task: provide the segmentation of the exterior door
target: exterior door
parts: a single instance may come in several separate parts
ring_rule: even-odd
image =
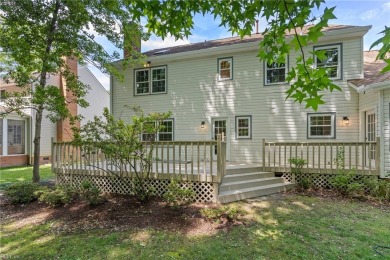
[[[220,134],[222,135],[224,139],[222,140],[227,140],[226,135],[227,137],[227,120],[225,119],[213,119],[212,130],[212,138],[213,140],[217,140],[217,135]],[[213,154],[214,156],[214,160],[218,159],[217,158],[217,145],[216,147],[215,145]],[[228,146],[227,144],[227,148],[228,150]]]
[[[371,142],[376,141],[376,115],[374,110],[370,110],[366,112],[365,119],[366,124],[365,127],[365,138],[367,142]],[[375,166],[375,145],[369,145],[369,146],[366,153],[366,164],[368,167],[369,163],[369,160],[371,160],[371,166]]]

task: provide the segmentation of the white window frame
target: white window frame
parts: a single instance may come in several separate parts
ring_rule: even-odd
[[[151,73],[150,75],[150,69],[137,69],[136,71],[135,69],[134,76],[134,89],[135,95],[146,95],[150,94],[150,81]],[[149,88],[149,92],[145,93],[138,93],[137,90],[137,83],[148,83]],[[147,81],[137,82],[137,72],[141,72],[142,71],[147,71],[149,72],[148,75],[148,79]]]
[[[167,92],[167,66],[165,65],[163,66],[159,66],[148,68],[135,69],[134,72],[134,95],[137,96],[141,96],[155,94],[166,94]],[[165,73],[165,80],[164,78],[165,84],[165,90],[160,92],[153,92],[153,82],[159,81],[163,81],[161,80],[153,80],[153,71],[157,70],[159,69],[164,69]],[[149,88],[149,92],[143,93],[137,93],[137,83],[148,83]],[[148,71],[148,80],[146,81],[141,82],[137,82],[137,72],[141,72],[139,71]]]
[[[273,85],[284,84],[288,81],[286,81],[288,70],[288,55],[286,55],[285,63],[284,68],[285,72],[285,81],[273,82],[274,83],[268,82],[268,71],[277,70],[282,69],[283,67],[279,67],[279,64],[277,68],[268,68],[268,64],[265,60],[264,63],[264,84],[268,86],[269,85]]]
[[[144,135],[154,135],[154,140],[152,141],[160,141],[160,134],[172,134],[172,140],[166,140],[169,141],[174,141],[174,119],[165,119],[167,120],[163,120],[163,122],[172,122],[172,132],[168,132],[164,131],[165,129],[162,131],[158,131],[155,133],[149,133],[151,134],[146,133],[142,133],[141,135],[142,141],[146,141],[144,139]],[[154,122],[155,126],[156,126],[157,122]],[[153,122],[149,122],[152,123],[154,123]]]
[[[332,112],[325,112],[323,113],[308,113],[307,116],[307,138],[310,139],[335,139],[336,137],[336,113]],[[321,116],[331,116],[331,130],[330,135],[311,135],[311,128],[315,126],[311,124],[312,118],[316,117],[320,117]],[[330,126],[328,125],[314,125],[317,126]]]
[[[233,58],[231,57],[228,57],[224,58],[218,58],[218,80],[221,81],[232,80],[233,78]],[[229,78],[221,78],[221,72],[222,68],[221,67],[221,63],[225,61],[229,61],[230,62],[230,66],[229,70],[230,76]],[[224,69],[222,70],[226,70],[228,69]]]
[[[330,77],[330,79],[335,80],[342,79],[342,47],[341,43],[337,43],[339,44],[326,45],[320,46],[314,46],[314,51],[325,50],[333,49],[337,49],[338,53],[338,57],[337,66],[333,65],[332,66],[328,66],[329,67],[337,67],[337,76],[335,77]],[[317,58],[318,57],[314,56],[314,67],[317,68],[318,68]],[[325,65],[326,64],[325,62],[323,68],[324,67],[326,68],[327,66]]]
[[[235,125],[236,123],[236,139],[251,139],[252,137],[252,116],[248,115],[249,116],[236,116]],[[240,127],[238,121],[241,119],[247,119],[248,121],[248,127]],[[240,136],[239,131],[241,129],[248,129],[248,135],[244,136]]]

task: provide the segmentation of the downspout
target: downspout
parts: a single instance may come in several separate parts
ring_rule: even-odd
[[[380,90],[379,93],[380,94],[379,101],[379,120],[380,140],[380,177],[383,178],[385,177],[385,157],[384,152],[385,146],[384,127],[384,90]]]
[[[34,113],[35,111],[31,106],[30,111],[30,116],[31,114],[29,121],[30,130],[29,143],[29,157],[28,155],[29,161],[29,165],[32,165],[33,159],[33,123]],[[31,84],[31,89],[33,93],[34,91],[34,86],[35,85]],[[32,97],[32,95],[30,95],[30,100]]]

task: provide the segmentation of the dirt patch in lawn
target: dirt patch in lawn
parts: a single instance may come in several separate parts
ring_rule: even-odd
[[[199,235],[212,235],[221,230],[229,230],[232,226],[242,224],[242,222],[216,222],[207,220],[202,217],[200,213],[201,209],[207,207],[217,207],[217,204],[195,203],[189,206],[176,209],[167,206],[164,202],[159,199],[154,199],[147,202],[141,203],[131,196],[115,195],[106,195],[107,201],[99,206],[90,206],[79,199],[75,199],[71,204],[55,208],[48,207],[46,204],[36,201],[25,205],[15,205],[11,204],[3,197],[1,204],[0,221],[3,223],[7,222],[15,228],[39,224],[50,223],[51,229],[55,232],[75,232],[92,229],[110,229],[117,231],[132,229],[154,229],[175,231],[186,234],[190,236]]]

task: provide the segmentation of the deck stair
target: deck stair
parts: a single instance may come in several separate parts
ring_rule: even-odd
[[[218,201],[222,203],[226,203],[261,196],[268,195],[285,191],[293,187],[295,185],[287,182],[281,177],[275,177],[275,174],[271,172],[263,172],[261,167],[240,167],[242,168],[227,169],[227,172],[223,179],[219,189]]]

